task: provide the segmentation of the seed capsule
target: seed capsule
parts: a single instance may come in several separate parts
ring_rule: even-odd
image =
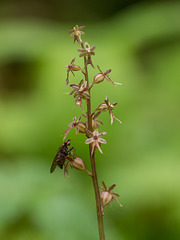
[[[99,73],[95,75],[94,79],[94,83],[97,84],[103,81],[105,77],[104,76],[102,73]]]
[[[86,171],[85,163],[84,162],[81,158],[77,157],[76,157],[72,163],[71,165],[73,165],[71,166],[79,170]]]

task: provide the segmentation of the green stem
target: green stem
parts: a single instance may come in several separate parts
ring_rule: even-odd
[[[101,204],[99,188],[97,175],[95,161],[95,159],[94,152],[92,156],[91,154],[92,150],[92,144],[89,144],[89,151],[91,163],[92,171],[92,177],[94,189],[95,194],[96,204],[97,217],[99,233],[99,239],[101,240],[105,240],[104,226],[103,222],[103,218],[101,210]],[[91,107],[91,96],[88,100],[87,98],[87,110],[88,126],[88,130],[92,132],[92,126]],[[87,65],[87,61],[86,57],[84,57],[85,75],[85,79],[87,82],[87,86],[89,89],[89,83]],[[82,42],[81,45],[84,49],[84,46]],[[89,90],[89,95],[90,93],[90,88]]]

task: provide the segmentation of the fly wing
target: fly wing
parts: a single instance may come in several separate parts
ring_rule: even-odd
[[[52,173],[55,169],[57,165],[57,162],[56,161],[58,157],[59,153],[59,151],[58,151],[53,161],[50,169],[50,173]]]

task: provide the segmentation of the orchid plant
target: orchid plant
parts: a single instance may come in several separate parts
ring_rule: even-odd
[[[98,72],[94,77],[92,83],[89,82],[88,71],[88,65],[94,68],[92,61],[92,56],[94,56],[96,47],[94,46],[90,47],[87,41],[84,43],[81,38],[84,33],[82,30],[86,27],[77,25],[70,31],[71,35],[74,39],[74,43],[77,42],[81,47],[76,51],[80,52],[79,57],[83,57],[85,66],[81,67],[75,64],[75,58],[73,58],[69,65],[66,66],[67,72],[66,85],[69,86],[69,80],[71,72],[75,78],[75,73],[73,72],[80,71],[82,74],[82,80],[80,80],[78,84],[70,84],[71,91],[67,94],[74,96],[75,100],[75,106],[78,105],[82,108],[82,113],[80,117],[73,116],[73,121],[68,124],[68,128],[65,130],[63,139],[64,143],[60,148],[58,157],[55,160],[57,165],[61,159],[61,163],[60,167],[62,168],[62,161],[64,165],[64,174],[68,174],[68,170],[70,166],[81,171],[85,171],[92,179],[95,194],[96,204],[97,217],[99,233],[99,239],[104,240],[105,238],[103,220],[104,211],[104,207],[109,204],[112,203],[113,199],[121,206],[122,206],[119,202],[116,197],[119,197],[119,194],[113,191],[113,190],[116,185],[114,184],[108,188],[102,180],[102,186],[99,186],[98,182],[95,159],[95,152],[97,148],[102,154],[101,144],[107,144],[106,140],[102,137],[108,133],[104,132],[99,133],[100,129],[99,124],[103,125],[102,121],[97,118],[104,112],[109,111],[111,122],[112,125],[114,118],[120,123],[122,122],[118,118],[113,115],[114,108],[117,104],[117,102],[110,103],[107,95],[104,102],[99,105],[94,111],[91,111],[91,91],[95,84],[101,84],[105,79],[114,85],[121,85],[121,83],[114,82],[109,76],[111,69],[107,69],[104,73],[99,66],[97,66]],[[76,133],[77,134],[81,133],[86,135],[87,139],[84,143],[89,145],[89,156],[91,163],[92,173],[86,169],[85,162],[81,158],[77,156],[75,148],[67,149],[70,144],[70,140],[66,141],[65,140],[72,128],[74,128]],[[83,104],[85,103],[87,110],[85,115],[84,113]],[[99,188],[103,192],[100,194]],[[81,119],[85,119],[84,121]],[[72,152],[71,150],[75,150]]]

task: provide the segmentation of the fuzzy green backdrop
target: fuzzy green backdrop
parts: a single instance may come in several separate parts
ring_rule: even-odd
[[[49,173],[50,166],[58,148],[62,141],[61,135],[74,115],[79,116],[81,112],[77,105],[73,110],[74,100],[71,96],[63,94],[71,90],[65,86],[66,72],[65,66],[76,56],[77,64],[82,65],[83,60],[78,58],[78,45],[73,43],[68,32],[75,25],[86,25],[84,39],[96,47],[96,54],[93,58],[94,65],[99,65],[103,70],[112,69],[111,78],[115,81],[123,83],[123,86],[114,87],[111,83],[105,82],[94,87],[92,91],[92,104],[95,109],[108,96],[111,102],[118,102],[114,114],[123,122],[122,126],[115,120],[111,127],[109,113],[103,113],[101,119],[104,123],[102,130],[108,132],[104,137],[108,143],[102,146],[103,155],[97,152],[96,158],[99,181],[104,180],[108,185],[117,184],[115,191],[120,194],[119,201],[124,205],[121,209],[114,201],[111,209],[108,205],[105,209],[104,221],[107,240],[175,240],[180,238],[180,152],[179,148],[180,136],[179,118],[180,114],[180,3],[170,1],[157,4],[140,5],[116,15],[110,19],[93,23],[89,22],[68,23],[60,24],[48,21],[28,20],[4,21],[0,22],[0,238],[6,240],[47,240],[52,239],[83,240],[98,239],[98,233],[96,221],[95,202],[91,179],[86,174],[70,168],[70,178],[64,178],[63,172],[57,169],[53,175]],[[80,134],[76,136],[74,129],[68,134],[78,154],[86,163],[89,170],[88,146],[84,144],[85,136]],[[79,82],[81,76],[78,72],[75,79],[71,74],[70,79],[71,83]],[[90,80],[99,71],[90,67]]]

